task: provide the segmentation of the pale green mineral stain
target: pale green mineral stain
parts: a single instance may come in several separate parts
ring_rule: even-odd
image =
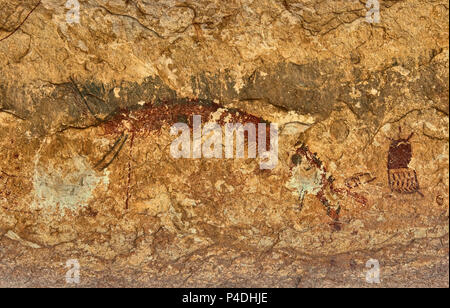
[[[292,171],[292,174],[289,180],[286,184],[286,187],[290,189],[295,189],[300,196],[302,196],[305,194],[311,194],[316,195],[322,188],[322,179],[323,171],[319,169],[315,169],[315,168],[311,171],[305,172],[303,164],[306,164],[302,162],[302,165],[294,167]],[[297,194],[294,191],[293,194]]]
[[[109,183],[108,171],[104,176],[99,176],[86,160],[86,159],[80,156],[75,156],[65,163],[71,166],[70,170],[75,170],[69,174],[63,174],[62,170],[54,166],[48,166],[36,165],[33,179],[34,191],[34,195],[33,208],[45,209],[49,209],[53,211],[58,211],[64,215],[64,209],[68,209],[74,211],[87,206],[93,195],[94,190],[101,184],[107,187]]]

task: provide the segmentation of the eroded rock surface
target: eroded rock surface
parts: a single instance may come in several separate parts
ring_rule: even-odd
[[[0,0],[0,286],[66,286],[67,260],[78,260],[82,274],[79,286],[232,287],[365,287],[448,287],[449,237],[449,106],[448,1],[380,1],[380,23],[368,23],[366,1],[264,0],[221,1],[108,1],[92,0],[80,1],[79,22],[68,22],[66,0],[6,1]],[[260,170],[260,159],[175,159],[169,149],[174,140],[170,126],[182,122],[192,129],[193,115],[202,115],[202,122],[278,124],[278,163],[272,170]],[[381,268],[381,284],[366,283],[367,260],[378,260]]]

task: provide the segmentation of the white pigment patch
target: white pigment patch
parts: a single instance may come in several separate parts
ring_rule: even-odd
[[[120,93],[121,89],[116,87],[115,89],[114,87],[114,95],[116,98],[120,98]]]

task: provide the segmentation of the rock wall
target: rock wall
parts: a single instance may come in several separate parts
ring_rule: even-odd
[[[449,105],[448,0],[379,0],[379,15],[375,9],[378,1],[261,0],[199,1],[0,0],[0,286],[200,287],[449,287]],[[223,129],[228,123],[266,124],[266,137],[256,142],[275,140],[269,133],[270,124],[277,126],[277,160],[273,169],[261,169],[261,158],[247,157],[225,158],[225,144],[219,150],[223,158],[175,158],[171,149],[176,136],[170,132],[174,123],[184,124],[193,134],[197,115],[203,122],[218,122]],[[380,284],[366,282],[366,262],[376,260],[381,269]],[[79,264],[80,283],[70,284],[65,277],[74,263]],[[245,134],[244,146],[251,145],[250,134]]]

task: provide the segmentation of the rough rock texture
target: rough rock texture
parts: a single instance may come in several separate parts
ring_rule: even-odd
[[[148,0],[124,1],[80,0],[80,23],[67,23],[65,0],[0,0],[0,287],[23,286],[72,286],[66,283],[66,260],[78,259],[81,273],[80,286],[237,287],[449,287],[449,61],[448,34],[449,2],[440,0],[380,1],[380,23],[366,22],[366,1],[276,0],[179,0]],[[260,170],[259,159],[175,159],[170,155],[171,125],[180,121],[192,126],[192,115],[201,115],[203,122],[278,123],[279,130],[278,165],[272,170]],[[381,283],[374,285],[366,283],[366,262],[371,258],[380,261]]]

